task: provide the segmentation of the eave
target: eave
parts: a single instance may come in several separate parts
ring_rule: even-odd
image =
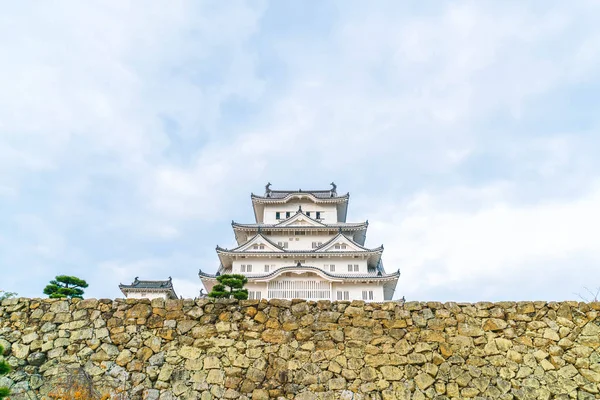
[[[178,299],[177,295],[172,287],[168,288],[154,288],[136,287],[132,287],[128,285],[124,285],[120,284],[119,288],[124,295],[127,296],[127,293],[143,293],[147,292],[152,293],[166,293],[170,299]]]
[[[330,234],[337,234],[341,228],[342,233],[351,234],[352,241],[364,246],[366,239],[366,235],[368,227],[368,221],[357,223],[345,223],[323,224],[323,226],[281,226],[278,224],[245,224],[237,223],[232,221],[232,226],[237,243],[241,246],[253,237],[260,231],[266,235],[275,233],[290,232],[296,231],[321,233],[326,232]]]
[[[319,268],[307,265],[296,266],[286,266],[266,274],[245,275],[248,279],[249,282],[266,282],[274,279],[287,272],[301,273],[310,272],[315,273],[329,280],[340,282],[357,280],[358,281],[393,281],[398,279],[400,275],[400,271],[389,274],[355,274],[334,274]],[[217,275],[206,273],[200,270],[198,275],[201,280],[212,281],[212,280],[216,281]]]
[[[323,251],[317,252],[314,250],[285,250],[277,252],[265,251],[238,252],[221,248],[217,246],[216,251],[221,264],[225,268],[231,268],[234,259],[242,258],[259,258],[263,259],[305,257],[310,256],[313,258],[344,258],[357,256],[366,257],[368,266],[372,268],[377,268],[381,259],[383,251],[383,245],[375,249],[369,249],[365,251]]]
[[[265,204],[284,204],[292,200],[302,200],[307,199],[316,204],[337,204],[337,221],[346,222],[349,197],[349,193],[342,196],[338,196],[327,198],[323,198],[317,197],[308,192],[291,192],[284,197],[280,198],[272,198],[251,194],[251,197],[256,223],[263,223],[264,207]]]

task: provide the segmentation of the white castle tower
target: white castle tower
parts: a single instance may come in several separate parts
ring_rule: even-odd
[[[317,300],[355,300],[378,301],[391,300],[401,272],[386,274],[381,260],[383,246],[372,249],[364,247],[368,222],[346,223],[349,195],[338,196],[334,182],[331,190],[271,190],[269,182],[264,196],[251,195],[256,222],[252,224],[231,223],[239,247],[231,249],[216,248],[220,263],[216,276],[199,271],[199,276],[208,292],[217,283],[216,277],[222,274],[242,274],[248,278],[249,299],[275,298]]]

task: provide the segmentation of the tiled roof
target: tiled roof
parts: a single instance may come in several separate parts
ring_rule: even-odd
[[[279,248],[284,250],[280,252],[266,251],[236,251],[237,248],[229,250],[219,246],[215,247],[217,252],[228,253],[234,253],[250,255],[266,255],[273,254],[277,255],[286,254],[308,254],[325,255],[334,253],[337,254],[350,254],[357,253],[364,254],[365,252],[374,253],[378,253],[384,250],[383,246],[380,246],[377,248],[372,249],[364,248],[366,250],[354,251],[347,251],[349,250],[339,251],[317,252],[316,253],[315,249],[305,250],[285,249],[275,244]],[[362,246],[358,245],[357,246],[362,248]],[[272,244],[274,242],[268,241]]]
[[[120,284],[119,287],[125,288],[138,289],[166,289],[173,288],[172,283],[172,279],[170,278],[167,280],[139,280],[137,276],[133,283],[129,285]]]
[[[119,287],[123,294],[126,294],[126,292],[132,292],[139,291],[168,293],[170,299],[178,299],[177,295],[174,290],[171,277],[167,280],[139,280],[137,276],[134,281],[131,285],[120,284]]]
[[[289,196],[295,194],[309,194],[313,196],[318,199],[343,199],[349,197],[349,193],[342,196],[337,196],[337,186],[332,182],[331,184],[332,188],[328,190],[304,190],[300,189],[296,190],[271,190],[270,188],[271,184],[269,182],[265,187],[265,194],[262,196],[252,194],[252,198],[262,199],[266,199],[279,200],[284,199]]]
[[[273,229],[271,228],[284,229],[329,229],[333,228],[336,229],[340,228],[345,229],[349,229],[364,228],[368,227],[368,222],[350,223],[330,223],[332,224],[323,223],[324,226],[313,226],[291,225],[284,226],[278,225],[281,223],[273,224],[259,224],[255,223],[251,224],[247,224],[239,223],[232,221],[232,226],[238,228],[250,228],[248,229],[266,228]]]
[[[319,254],[324,254],[321,252],[316,251],[321,249],[332,243],[341,236],[349,241],[362,250],[359,252],[379,252],[383,251],[383,245],[379,246],[378,248],[370,249],[363,246],[355,242],[341,233],[339,233],[331,239],[314,249],[306,250],[287,249],[283,248],[269,239],[259,232],[245,243],[233,249],[228,249],[217,246],[215,251],[219,252],[234,253],[236,252],[254,254],[266,254],[270,253],[277,254],[288,253],[293,254],[297,253],[302,254],[308,254],[312,253]],[[258,236],[262,238],[271,245],[283,251],[280,252],[266,251],[255,251],[247,252],[238,250]],[[339,253],[350,254],[358,251],[341,251],[337,252],[335,251],[332,253]],[[325,253],[331,253],[330,251]]]
[[[299,194],[308,194],[313,196],[318,199],[323,200],[343,200],[349,198],[349,193],[344,194],[346,195],[338,196],[337,194],[327,191],[328,192],[314,191],[292,190],[290,191],[272,191],[268,194],[262,196],[253,194],[250,196],[254,199],[269,200],[282,200],[292,195]]]
[[[290,270],[305,269],[314,270],[324,274],[333,278],[356,279],[387,279],[401,276],[399,270],[390,274],[383,273],[380,271],[370,274],[333,274],[317,267],[304,265],[297,265],[295,266],[288,266],[280,268],[266,274],[260,274],[244,275],[250,279],[264,279],[273,276],[278,273]],[[215,278],[220,274],[209,274],[199,270],[199,278]]]

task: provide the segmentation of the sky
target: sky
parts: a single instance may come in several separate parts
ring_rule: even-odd
[[[90,283],[85,296],[103,298],[122,297],[117,285],[140,279],[173,279],[177,293],[185,297],[196,297],[201,287],[197,270],[214,272],[219,265],[214,246],[232,247],[235,243],[230,221],[253,222],[250,193],[262,194],[268,181],[274,189],[327,189],[333,180],[341,193],[350,192],[348,222],[369,220],[368,247],[385,246],[383,261],[387,271],[401,270],[396,297],[423,301],[576,300],[600,285],[600,29],[597,23],[598,1],[457,1],[453,2],[393,1],[168,1],[89,1],[5,3],[0,19],[0,289],[40,298],[44,287],[56,274],[76,275]]]

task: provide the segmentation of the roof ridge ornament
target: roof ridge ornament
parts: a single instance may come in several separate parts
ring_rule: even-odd
[[[303,213],[302,208],[300,204],[297,212],[300,213],[302,213],[302,211]]]
[[[270,188],[271,184],[269,181],[265,187],[265,197],[271,197],[271,192],[272,192]]]
[[[332,188],[330,192],[330,196],[332,197],[335,197],[337,194],[337,185],[333,182],[332,182],[329,184],[333,187]]]

